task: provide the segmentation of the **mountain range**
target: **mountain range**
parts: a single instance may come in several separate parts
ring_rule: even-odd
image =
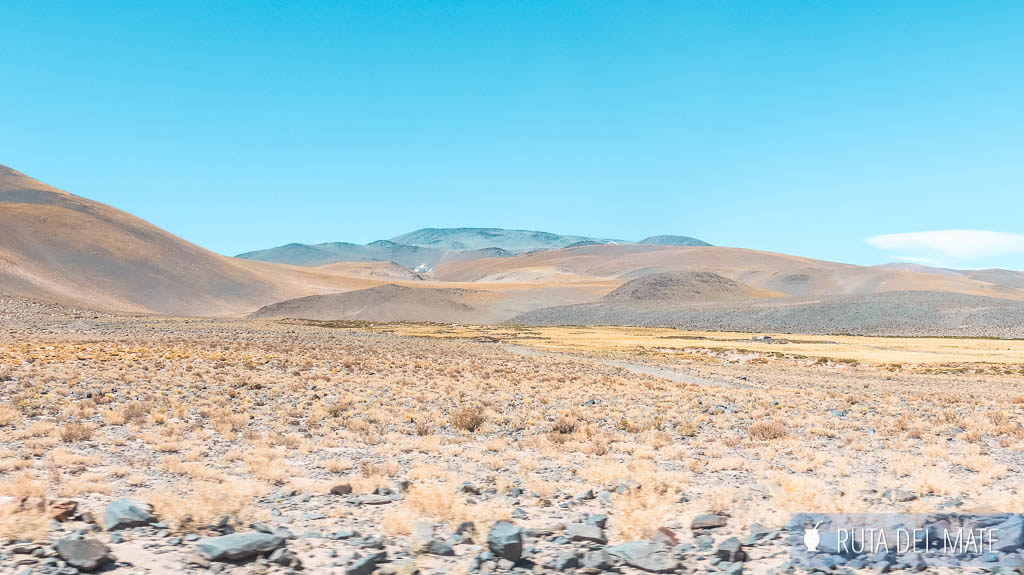
[[[637,242],[558,234],[537,231],[490,228],[424,228],[386,240],[378,240],[365,245],[337,242],[310,245],[297,243],[239,254],[238,258],[303,266],[317,266],[338,262],[388,261],[412,270],[427,271],[446,261],[512,257],[518,254],[590,245],[620,245],[636,243],[657,245],[706,246],[711,245],[695,238],[668,235],[651,237]]]
[[[424,229],[364,245],[337,243],[315,245],[291,244],[233,258],[215,254],[115,208],[59,190],[0,165],[0,294],[112,311],[185,316],[252,315],[263,318],[394,320],[481,323],[525,323],[662,325],[706,329],[770,330],[815,333],[853,332],[917,335],[974,335],[1024,338],[1024,273],[1006,270],[950,270],[903,264],[866,267],[748,249],[712,246],[685,236],[657,236],[633,242],[519,230],[484,228]]]

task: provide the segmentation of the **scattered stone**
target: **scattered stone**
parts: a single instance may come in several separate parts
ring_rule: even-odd
[[[747,554],[743,550],[739,538],[732,537],[719,544],[716,552],[716,556],[723,561],[727,561],[731,563],[735,563],[742,562],[747,560]]]
[[[104,525],[108,532],[132,527],[137,527],[156,523],[157,519],[152,513],[152,507],[147,503],[127,498],[113,501],[107,505],[104,515]]]
[[[505,521],[497,521],[492,526],[488,534],[487,541],[488,549],[496,556],[516,563],[522,557],[523,543],[523,529]]]
[[[1019,514],[1013,514],[1008,516],[1006,520],[995,526],[995,531],[992,538],[995,542],[993,550],[1002,553],[1012,553],[1024,546],[1024,518]]]
[[[466,481],[468,482],[464,482],[458,486],[457,491],[459,493],[478,495],[480,494],[480,490],[474,485],[470,482]]]
[[[330,489],[330,494],[337,495],[347,495],[352,493],[352,489],[351,485],[347,484],[340,484],[336,485]]]
[[[437,540],[431,540],[426,546],[423,552],[427,554],[442,556],[453,556],[455,555],[453,547],[447,543]]]
[[[382,505],[391,503],[395,500],[389,497],[375,494],[369,494],[359,497],[359,503],[363,505]]]
[[[283,547],[285,543],[284,539],[270,534],[253,531],[201,539],[196,545],[196,552],[201,558],[211,561],[239,561],[251,558],[264,553],[269,553]]]
[[[665,527],[659,527],[652,536],[652,540],[657,543],[660,543],[669,547],[673,547],[680,542],[675,532]]]
[[[302,565],[300,560],[294,552],[286,548],[279,548],[272,552],[268,559],[270,563],[293,568],[301,568]]]
[[[882,498],[893,502],[907,502],[916,500],[918,497],[916,493],[897,488],[895,489],[888,489],[883,492]]]
[[[695,531],[708,530],[723,527],[727,524],[728,518],[727,516],[716,514],[702,514],[695,517],[694,518],[691,524],[691,529]]]
[[[80,571],[89,572],[95,571],[114,561],[109,548],[98,540],[92,539],[64,539],[57,542],[54,547],[59,557],[70,566]]]
[[[345,570],[345,575],[370,575],[373,571],[377,569],[378,565],[386,560],[387,556],[386,551],[382,551],[357,558]]]
[[[576,495],[576,499],[581,500],[591,500],[595,498],[595,495],[592,489],[587,489],[580,492]]]
[[[558,555],[549,564],[551,568],[561,572],[579,567],[580,563],[579,557],[575,551],[570,551]]]
[[[603,529],[595,525],[575,523],[566,525],[566,535],[573,541],[581,541],[597,543],[603,545],[607,543],[607,539],[604,534]]]
[[[434,530],[435,526],[431,523],[427,522],[415,522],[412,527],[409,539],[411,548],[414,553],[425,553],[428,545],[434,538]]]
[[[652,541],[634,541],[613,546],[607,548],[607,552],[612,556],[620,558],[628,565],[648,572],[659,573],[671,572],[677,569],[679,564],[666,547]]]
[[[608,519],[608,516],[604,514],[591,514],[587,516],[585,523],[597,526],[602,529],[606,528]]]
[[[586,552],[580,560],[581,565],[586,568],[602,571],[608,570],[612,565],[611,555],[604,549],[597,550]]]

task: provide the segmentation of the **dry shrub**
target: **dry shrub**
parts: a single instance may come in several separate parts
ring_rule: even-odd
[[[0,427],[16,424],[21,418],[21,412],[16,408],[9,405],[0,405]]]
[[[784,422],[780,420],[774,420],[769,422],[761,421],[755,422],[748,430],[748,434],[751,439],[762,441],[779,439],[787,436],[789,432]]]
[[[573,433],[576,428],[576,420],[566,416],[560,416],[552,426],[552,432],[565,435]]]
[[[36,480],[30,475],[26,473],[8,481],[0,483],[0,540],[13,539],[42,540],[48,532],[50,520],[47,514],[33,509],[22,509],[14,502],[28,497],[43,497],[46,492],[46,485]],[[8,497],[13,498],[14,501],[9,500],[3,501]]]
[[[255,481],[235,480],[221,483],[211,482],[197,482],[192,485],[149,494],[144,499],[150,503],[161,520],[175,530],[184,531],[200,529],[215,524],[222,516],[230,516],[240,523],[245,523],[250,520],[259,519],[252,505],[253,498],[263,495],[268,491],[266,484]]]
[[[422,419],[416,421],[414,427],[416,435],[422,437],[428,436],[432,434],[433,430],[429,423]]]
[[[61,430],[59,435],[64,442],[74,442],[87,441],[91,439],[95,431],[95,427],[91,424],[79,422],[74,422],[66,424]]]
[[[136,401],[132,401],[100,412],[101,418],[109,425],[123,425],[127,423],[144,420],[150,412],[151,408],[148,403]]]
[[[619,540],[627,541],[650,538],[658,528],[663,526],[678,513],[673,512],[673,506],[676,502],[674,497],[666,493],[659,493],[654,490],[638,489],[632,489],[621,495],[613,495],[613,503],[615,510],[611,517],[611,525],[617,531]]]
[[[451,425],[457,429],[463,430],[469,432],[474,432],[481,427],[486,420],[486,415],[482,407],[476,406],[467,406],[459,409],[452,413],[449,418]]]
[[[331,473],[341,473],[350,470],[354,465],[352,461],[348,460],[340,460],[337,459],[328,461],[324,464],[324,468]]]
[[[510,518],[512,509],[507,505],[496,501],[486,501],[471,505],[466,502],[465,497],[458,494],[456,482],[446,483],[417,483],[412,485],[408,491],[401,507],[387,518],[389,530],[400,532],[407,528],[413,520],[427,518],[449,523],[474,522],[479,533],[486,533],[491,523],[500,520]]]

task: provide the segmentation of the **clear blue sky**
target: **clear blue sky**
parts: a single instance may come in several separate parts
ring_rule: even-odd
[[[633,239],[655,234],[687,234],[712,242],[866,264],[907,257],[959,266],[990,265],[1024,268],[1024,246],[1016,235],[981,237],[979,250],[955,254],[926,239],[867,243],[872,235],[965,229],[1024,234],[1024,2],[417,2],[132,2],[4,1],[0,23],[0,162],[69,191],[122,208],[209,249],[228,254],[293,242],[374,241],[421,227],[492,226]]]

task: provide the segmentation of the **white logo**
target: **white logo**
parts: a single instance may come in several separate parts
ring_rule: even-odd
[[[813,528],[805,529],[804,536],[804,544],[809,552],[815,552],[820,542],[820,536],[818,531],[818,527],[821,523],[820,521],[815,524]]]

